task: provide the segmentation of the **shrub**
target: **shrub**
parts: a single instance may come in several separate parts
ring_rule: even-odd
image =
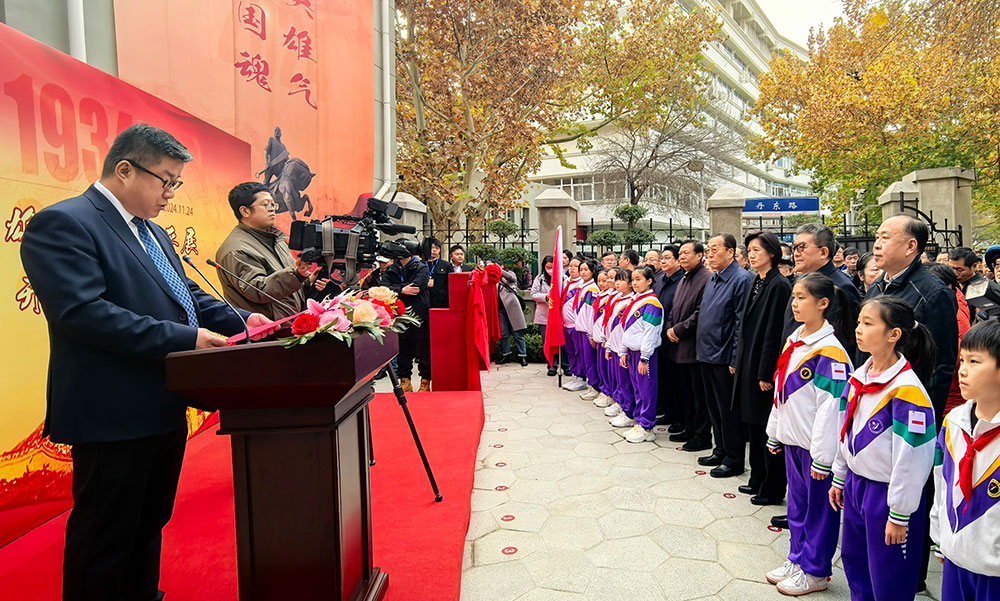
[[[503,239],[511,236],[518,232],[518,227],[513,222],[502,219],[498,219],[489,222],[484,226],[487,232]]]
[[[467,253],[474,258],[477,263],[481,260],[495,260],[497,255],[497,251],[492,245],[484,244],[472,244],[467,249]]]
[[[637,205],[627,204],[623,204],[614,209],[614,216],[628,223],[630,228],[647,214],[647,208]]]
[[[587,236],[586,243],[597,247],[606,248],[620,245],[624,243],[624,239],[621,233],[610,230],[598,230]]]
[[[650,244],[655,241],[655,234],[651,231],[647,229],[633,228],[625,232],[624,235],[625,242],[630,245],[641,245]]]
[[[531,263],[534,259],[533,255],[529,251],[522,247],[508,247],[501,250],[498,254],[499,261],[514,264],[521,260],[526,264]]]

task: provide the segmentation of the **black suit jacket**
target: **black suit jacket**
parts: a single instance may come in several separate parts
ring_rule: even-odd
[[[140,243],[111,202],[92,185],[83,195],[58,202],[35,215],[26,228],[21,245],[22,263],[48,322],[50,345],[45,433],[55,442],[69,444],[133,439],[172,432],[185,426],[187,399],[166,389],[164,357],[170,352],[194,349],[198,330],[187,323],[187,314]],[[243,331],[243,323],[224,303],[207,294],[188,278],[165,230],[150,222],[151,230],[165,255],[191,291],[201,326],[228,335]]]

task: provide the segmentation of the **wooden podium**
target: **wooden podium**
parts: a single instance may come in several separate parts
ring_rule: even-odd
[[[377,601],[385,595],[389,575],[373,566],[369,458],[369,430],[367,406],[375,394],[371,379],[398,353],[398,336],[388,331],[382,345],[366,334],[355,337],[351,347],[324,335],[305,345],[285,350],[278,341],[169,354],[166,363],[168,388],[189,398],[192,406],[220,410],[220,435],[231,435],[237,544],[239,597],[241,601],[333,600],[338,601]]]

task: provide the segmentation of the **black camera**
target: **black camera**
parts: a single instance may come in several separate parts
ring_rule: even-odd
[[[397,219],[402,216],[402,206],[372,197],[367,199],[367,208],[361,216],[349,215],[331,215],[322,220],[302,221],[292,221],[288,245],[290,249],[300,251],[300,257],[303,261],[325,265],[331,274],[337,267],[343,271],[343,285],[350,286],[357,282],[359,268],[373,267],[377,254],[397,259],[406,258],[418,253],[418,243],[414,240],[401,239],[384,242],[379,242],[379,232],[391,235],[416,232],[415,227],[392,223],[393,218]],[[335,225],[346,222],[355,224],[349,227]]]

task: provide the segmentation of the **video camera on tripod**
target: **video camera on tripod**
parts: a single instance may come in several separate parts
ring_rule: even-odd
[[[301,252],[300,257],[303,261],[325,265],[331,274],[338,267],[343,273],[343,286],[349,286],[358,282],[359,268],[374,266],[377,255],[400,259],[418,254],[418,243],[414,240],[403,239],[379,242],[379,232],[389,235],[417,233],[415,227],[391,222],[402,216],[402,208],[391,201],[385,201],[372,197],[367,199],[367,208],[361,216],[351,215],[330,215],[322,220],[303,221],[297,220],[291,223],[288,247]],[[338,222],[354,223],[353,227],[341,227],[334,224]]]

